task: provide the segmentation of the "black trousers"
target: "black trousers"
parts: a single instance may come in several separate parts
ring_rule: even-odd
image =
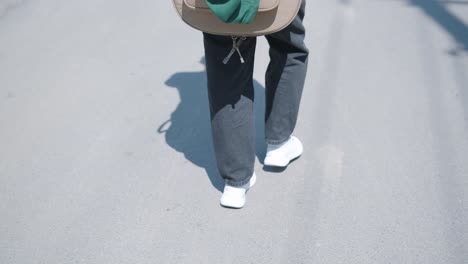
[[[239,50],[246,63],[241,63],[239,54],[235,52],[226,65],[222,62],[230,52],[233,45],[232,37],[226,36],[221,36],[203,33],[210,109],[211,123],[214,147],[218,168],[221,175],[230,186],[240,186],[248,182],[253,174],[255,158],[254,94],[253,72],[256,42],[256,37],[247,37],[240,45]],[[304,43],[305,29],[302,22],[304,17],[305,5],[305,0],[303,0],[299,13],[291,24],[281,31],[265,36],[270,46],[269,54],[270,59],[265,78],[265,96],[266,100],[265,123],[265,139],[267,143],[276,144],[286,141],[292,133],[295,127],[307,70],[308,50]]]

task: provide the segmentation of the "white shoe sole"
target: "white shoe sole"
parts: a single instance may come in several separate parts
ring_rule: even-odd
[[[246,198],[245,194],[255,185],[256,181],[256,174],[254,173],[249,182],[249,185],[245,192],[243,197],[239,197],[234,199],[229,199],[222,196],[220,200],[220,203],[223,207],[237,209],[243,208],[246,202]]]
[[[290,162],[299,157],[302,153],[303,152],[296,152],[298,153],[294,153],[290,158],[279,158],[271,157],[265,158],[264,165],[268,166],[277,167],[285,167],[290,164]]]
[[[275,155],[270,156],[266,156],[264,161],[264,165],[268,166],[277,167],[286,167],[292,161],[297,158],[301,155],[303,151],[303,147],[301,142],[296,138],[298,141],[300,145],[301,146],[292,153],[286,157],[278,156],[280,155],[275,156]]]

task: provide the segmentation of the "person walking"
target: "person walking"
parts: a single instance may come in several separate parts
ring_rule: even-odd
[[[265,137],[267,148],[264,166],[285,167],[293,160],[299,157],[303,151],[302,142],[292,134],[296,125],[307,69],[309,52],[304,42],[305,30],[303,23],[306,1],[302,0],[295,1],[297,8],[290,20],[280,30],[270,33],[255,32],[255,27],[264,28],[254,22],[258,20],[266,20],[268,25],[274,24],[273,19],[282,13],[285,15],[287,6],[294,8],[294,0],[287,3],[283,0],[247,0],[246,2],[257,4],[250,8],[240,0],[226,1],[231,4],[239,3],[235,12],[225,12],[231,10],[224,5],[216,5],[217,0],[206,0],[206,6],[210,8],[217,17],[225,23],[222,27],[232,27],[220,29],[221,35],[211,28],[204,30],[200,28],[200,24],[190,22],[190,18],[183,19],[189,24],[203,31],[203,35],[212,137],[218,170],[225,181],[225,185],[220,201],[221,206],[232,208],[242,208],[245,204],[247,191],[256,183],[256,175],[254,171],[255,157],[254,93],[253,78],[254,61],[257,36],[264,35],[268,41],[270,60],[265,76]],[[268,11],[268,6],[277,3],[275,14],[260,13],[262,8]],[[180,9],[183,17],[184,3],[191,0],[185,0]],[[249,29],[242,29],[246,24],[253,27]],[[240,28],[245,32],[234,32]],[[246,11],[239,14],[239,8]]]

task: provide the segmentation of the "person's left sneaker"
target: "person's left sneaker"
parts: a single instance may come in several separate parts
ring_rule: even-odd
[[[238,209],[242,208],[245,204],[246,200],[246,193],[256,182],[256,176],[255,171],[249,182],[243,185],[238,187],[230,186],[226,184],[224,188],[224,190],[220,200],[220,204],[225,207]]]
[[[302,154],[303,150],[303,146],[300,140],[296,136],[291,136],[288,140],[280,144],[267,144],[267,151],[266,156],[264,161],[264,165],[270,166],[281,167],[285,167],[293,160],[297,158]]]

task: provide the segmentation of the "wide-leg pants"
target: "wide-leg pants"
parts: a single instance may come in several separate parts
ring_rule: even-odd
[[[223,61],[230,52],[233,46],[232,37],[215,35],[203,33],[205,54],[209,103],[214,150],[217,164],[220,174],[228,185],[239,186],[246,184],[253,174],[255,159],[254,89],[253,82],[253,72],[256,42],[256,37],[248,37],[240,43],[239,51],[246,63],[241,63],[239,55],[236,51],[225,65]],[[295,128],[307,70],[308,50],[304,43],[305,31],[303,24],[305,5],[305,0],[303,0],[299,13],[290,25],[281,31],[265,36],[270,46],[269,54],[270,60],[265,77],[265,139],[267,143],[278,144],[287,140]]]

